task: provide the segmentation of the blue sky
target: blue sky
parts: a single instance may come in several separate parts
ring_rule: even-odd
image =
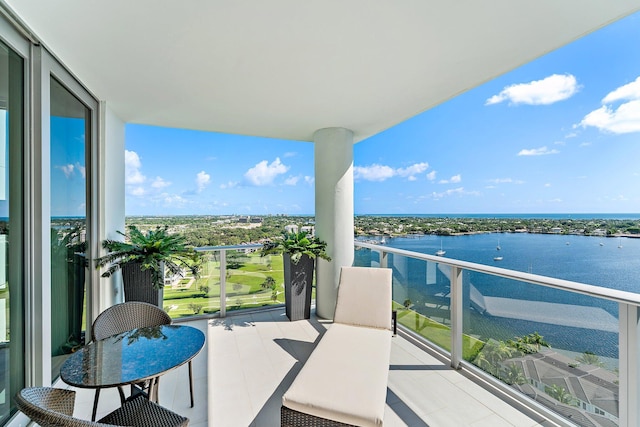
[[[640,22],[640,14],[635,14],[359,143],[354,146],[355,214],[541,213],[640,213]],[[126,133],[126,215],[239,214],[314,214],[313,143],[308,143],[127,124]]]

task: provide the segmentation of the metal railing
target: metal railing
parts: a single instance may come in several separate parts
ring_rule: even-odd
[[[536,410],[553,411],[560,423],[568,425],[616,425],[629,427],[639,425],[639,386],[640,366],[638,328],[640,295],[633,293],[409,251],[356,241],[356,265],[379,266],[393,269],[393,294],[401,328],[418,339],[426,340],[448,358],[451,366],[478,375],[514,399]]]
[[[435,348],[453,367],[490,384],[505,395],[536,411],[551,415],[561,425],[616,425],[628,427],[640,425],[640,327],[640,294],[627,292],[490,266],[355,241],[356,265],[389,267],[393,269],[393,295],[400,326],[407,336]],[[283,304],[281,256],[259,257],[260,244],[202,247],[196,249],[208,255],[204,274],[199,283],[200,300],[207,301],[205,313],[224,317],[228,310]],[[193,313],[168,312],[176,317],[199,314],[197,304],[191,303]],[[181,305],[179,288],[173,295],[176,307]],[[171,292],[165,292],[165,305],[172,307]]]

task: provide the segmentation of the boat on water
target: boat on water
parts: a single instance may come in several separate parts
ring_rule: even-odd
[[[435,254],[435,255],[440,256],[444,256],[446,253],[446,251],[444,251],[442,245],[442,240],[441,242],[441,246],[440,250],[438,250]]]
[[[492,259],[495,261],[499,261],[503,260],[503,257],[501,256],[497,256]]]
[[[496,247],[496,250],[500,251],[501,249],[500,242],[498,238],[498,243]]]

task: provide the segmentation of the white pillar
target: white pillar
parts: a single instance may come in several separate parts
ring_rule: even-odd
[[[109,239],[122,240],[122,236],[117,231],[125,232],[125,124],[113,111],[104,100],[100,105],[101,117],[101,123],[99,169],[99,227],[100,240]],[[113,304],[124,301],[124,297],[120,274],[115,274],[109,279],[98,277],[100,291],[94,313],[96,315]]]
[[[333,261],[319,260],[317,266],[316,312],[319,317],[332,319],[334,314],[341,266],[352,266],[354,258],[354,213],[353,190],[353,132],[343,128],[325,128],[314,132],[315,154],[315,203],[316,233],[318,237],[327,242],[327,250]]]

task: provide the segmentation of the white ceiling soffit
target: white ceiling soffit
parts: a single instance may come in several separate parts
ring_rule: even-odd
[[[308,141],[316,130],[327,127],[343,127],[353,130],[358,141],[386,129],[482,83],[640,9],[640,0],[455,0],[239,0],[108,0],[4,0],[85,85],[127,122]]]

